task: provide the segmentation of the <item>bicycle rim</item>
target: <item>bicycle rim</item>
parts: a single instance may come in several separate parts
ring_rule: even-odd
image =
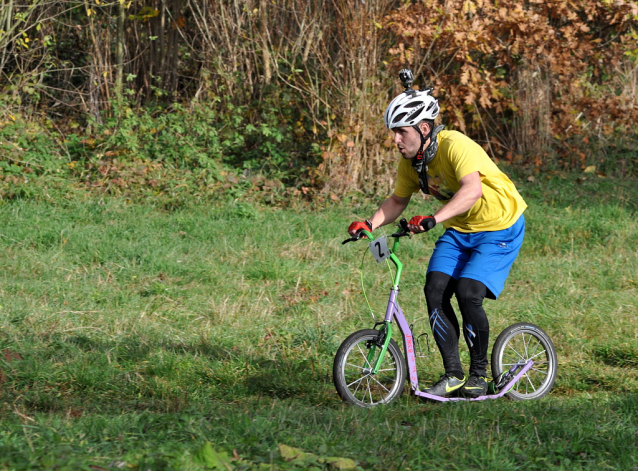
[[[531,360],[535,363],[508,392],[507,396],[517,400],[536,399],[545,396],[552,388],[556,377],[557,369],[557,360],[554,346],[548,336],[539,327],[523,326],[513,326],[514,328],[506,329],[503,333],[505,337],[497,339],[494,352],[493,369],[499,374],[510,369],[514,365]]]
[[[381,349],[374,344],[378,334],[362,333],[355,334],[345,341],[337,356],[335,364],[335,385],[340,396],[347,402],[364,407],[370,407],[380,404],[386,404],[400,395],[403,389],[405,379],[403,363],[400,350],[395,342],[391,341],[378,373],[374,375],[371,370],[378,358]]]

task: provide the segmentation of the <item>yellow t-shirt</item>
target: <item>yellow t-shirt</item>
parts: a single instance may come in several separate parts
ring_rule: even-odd
[[[443,130],[437,135],[438,143],[437,153],[427,168],[429,193],[445,204],[452,198],[460,188],[459,180],[468,174],[478,171],[481,177],[482,195],[467,212],[443,222],[444,228],[452,228],[462,232],[470,232],[493,231],[507,229],[515,223],[527,207],[511,180],[502,172],[479,145],[460,132]],[[398,167],[398,173],[394,193],[400,197],[408,197],[420,190],[418,174],[411,165],[411,160],[402,158]]]

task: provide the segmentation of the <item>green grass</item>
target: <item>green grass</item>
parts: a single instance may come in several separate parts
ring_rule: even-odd
[[[519,321],[532,321],[547,330],[557,347],[560,367],[554,391],[544,400],[524,404],[505,400],[477,404],[426,404],[405,395],[394,405],[367,411],[341,405],[330,380],[332,359],[341,341],[352,331],[372,326],[362,293],[358,270],[365,244],[340,245],[352,218],[368,216],[379,201],[357,200],[324,207],[265,208],[249,202],[189,205],[168,212],[162,203],[130,204],[119,198],[45,201],[14,200],[0,205],[0,433],[0,469],[96,469],[120,466],[135,469],[227,469],[282,469],[335,468],[329,457],[351,458],[363,469],[488,469],[606,468],[627,469],[638,466],[638,255],[637,189],[636,181],[539,179],[535,182],[517,182],[528,203],[526,242],[500,300],[486,303],[494,337],[506,325]],[[405,264],[400,300],[417,332],[428,332],[422,286],[431,246],[440,229],[402,243],[400,255]],[[382,315],[389,287],[387,270],[368,257],[364,263],[364,283],[374,311]],[[432,344],[429,356],[420,362],[422,384],[437,379],[442,367]],[[297,447],[311,454],[286,461],[278,445]],[[436,204],[418,198],[407,213],[430,213]]]

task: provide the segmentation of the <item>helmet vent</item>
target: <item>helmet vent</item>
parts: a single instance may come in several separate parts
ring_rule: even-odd
[[[405,105],[404,104],[404,108],[413,108],[422,104],[422,102],[420,101],[414,101],[412,102]]]
[[[413,120],[420,114],[421,110],[422,109],[419,109],[414,112],[410,114],[411,115],[406,118],[406,121],[411,121]]]
[[[407,114],[407,112],[405,113],[401,113],[394,118],[392,122],[393,123],[395,123],[402,120]]]

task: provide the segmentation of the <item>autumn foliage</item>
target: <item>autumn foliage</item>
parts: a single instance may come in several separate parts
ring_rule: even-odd
[[[638,46],[635,29],[638,7],[635,2],[615,1],[594,2],[586,0],[508,0],[497,2],[482,0],[425,0],[403,6],[386,18],[386,24],[398,40],[396,46],[389,51],[395,66],[411,65],[441,100],[444,120],[480,141],[494,157],[512,160],[518,156],[539,165],[554,152],[562,165],[571,167],[583,164],[590,156],[586,144],[598,138],[598,145],[622,135],[634,134],[638,111],[635,56]]]

